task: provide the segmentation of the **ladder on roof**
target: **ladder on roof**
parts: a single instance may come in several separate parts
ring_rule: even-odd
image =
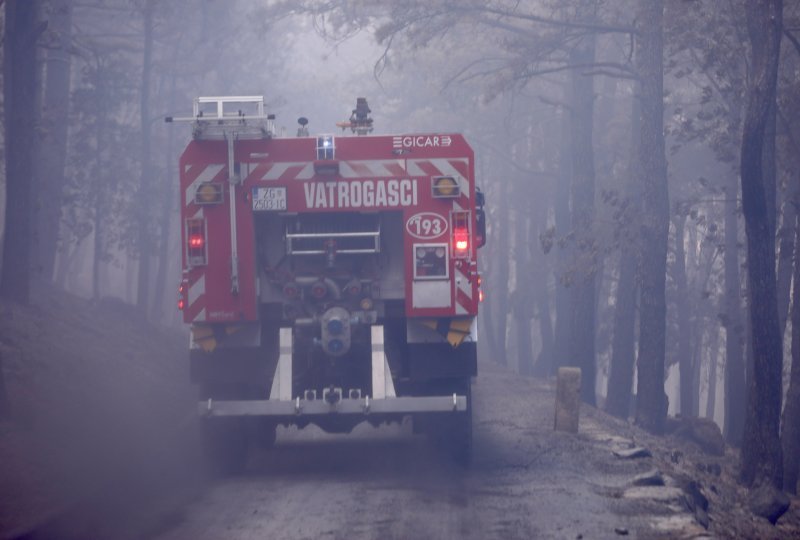
[[[232,193],[229,197],[231,262],[230,269],[231,294],[235,295],[239,294],[239,271],[237,221],[237,209],[235,191],[242,181],[235,165],[235,141],[245,139],[271,139],[274,133],[274,114],[265,114],[265,105],[263,96],[227,96],[225,97],[197,97],[193,102],[193,117],[183,118],[166,117],[165,122],[192,122],[193,139],[206,140],[225,140],[227,145],[227,159],[228,181]]]
[[[222,140],[230,138],[230,134],[235,134],[235,139],[264,139],[271,138],[274,134],[274,114],[267,114],[265,110],[265,104],[263,96],[212,96],[195,98],[193,104],[193,115],[189,117],[165,117],[166,122],[191,122],[193,138],[203,140]]]

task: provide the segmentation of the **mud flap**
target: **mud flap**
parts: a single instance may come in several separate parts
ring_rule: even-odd
[[[382,325],[373,325],[371,329],[372,359],[372,394],[373,399],[383,399],[389,397],[396,397],[396,394],[389,365],[385,353],[384,328]]]
[[[269,400],[291,401],[292,397],[292,328],[281,328],[279,332],[279,357],[272,383]]]

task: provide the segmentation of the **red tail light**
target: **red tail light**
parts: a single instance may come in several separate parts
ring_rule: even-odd
[[[201,218],[192,218],[186,220],[187,263],[191,266],[207,265],[206,224],[205,219]]]
[[[453,244],[454,256],[457,258],[468,258],[470,250],[469,217],[469,212],[455,212],[452,214],[453,230]]]
[[[189,244],[190,248],[195,249],[201,249],[205,246],[205,241],[204,237],[200,234],[192,235],[189,240]]]
[[[188,285],[184,280],[180,285],[178,291],[178,299],[177,306],[180,311],[182,311],[186,308],[187,300]]]

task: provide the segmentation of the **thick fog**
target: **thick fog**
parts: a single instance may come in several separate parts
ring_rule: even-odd
[[[29,20],[18,2],[7,2],[5,58],[4,169],[4,243],[29,243],[23,274],[78,296],[135,306],[151,323],[185,334],[175,295],[182,274],[177,160],[192,136],[189,123],[164,123],[164,117],[188,117],[196,96],[263,95],[281,137],[295,137],[298,117],[308,117],[310,134],[341,134],[335,123],[347,120],[359,97],[367,97],[377,134],[462,133],[475,151],[477,185],[485,193],[489,241],[478,254],[484,294],[479,325],[479,363],[504,365],[514,373],[547,378],[563,365],[583,368],[582,400],[660,434],[668,416],[705,417],[717,422],[730,445],[745,447],[745,461],[777,454],[746,449],[780,447],[781,422],[800,426],[800,383],[791,361],[798,358],[800,310],[797,303],[799,131],[800,7],[786,1],[777,37],[748,23],[781,2],[732,2],[722,10],[717,3],[621,1],[363,2],[41,0]],[[33,177],[30,198],[20,207],[19,175]],[[35,35],[37,46],[26,54],[15,35]],[[796,452],[800,441],[784,430],[783,452]],[[2,268],[8,281],[16,268],[5,255]],[[796,455],[787,470],[797,479]]]

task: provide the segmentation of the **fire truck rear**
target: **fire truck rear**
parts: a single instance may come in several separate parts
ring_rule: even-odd
[[[221,471],[242,467],[249,442],[273,443],[277,426],[315,424],[329,432],[347,432],[363,420],[377,425],[410,417],[415,430],[442,439],[458,461],[468,464],[471,452],[471,381],[477,372],[477,319],[480,291],[477,251],[486,238],[482,195],[474,183],[474,153],[461,135],[449,133],[374,136],[367,100],[360,97],[349,121],[341,124],[342,135],[310,136],[303,117],[296,137],[277,137],[261,96],[196,98],[192,118],[173,119],[191,122],[193,137],[180,158],[180,189],[184,269],[177,302],[190,329],[190,373],[200,392],[198,409],[202,419],[207,455]]]

